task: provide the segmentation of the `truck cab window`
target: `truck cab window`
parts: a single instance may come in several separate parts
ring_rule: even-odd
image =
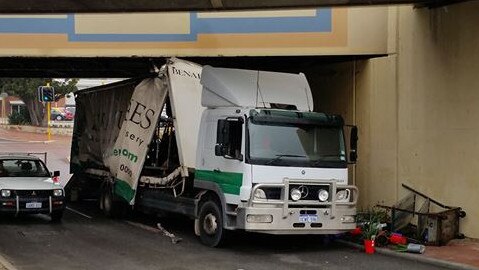
[[[241,151],[242,135],[242,127],[243,121],[239,118],[233,118],[231,119],[222,119],[218,120],[217,131],[217,138],[215,150],[215,154],[218,156],[223,156],[226,158],[238,159],[242,159]]]

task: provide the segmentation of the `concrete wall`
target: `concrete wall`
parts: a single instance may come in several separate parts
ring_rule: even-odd
[[[406,192],[400,185],[405,183],[446,204],[463,207],[467,213],[467,217],[461,220],[461,231],[469,237],[479,238],[479,200],[476,194],[479,189],[479,90],[479,1],[463,3],[435,9],[415,9],[409,6],[391,7],[388,13],[388,56],[357,61],[321,65],[309,71],[307,75],[313,89],[316,110],[342,114],[347,123],[356,123],[359,127],[359,160],[355,169],[355,182],[360,190],[360,208],[366,208],[378,203],[390,205],[404,196]]]
[[[470,237],[479,238],[479,200],[476,194],[479,189],[479,99],[479,2],[475,1],[434,9],[416,9],[406,6],[391,9],[390,14],[396,14],[389,19],[397,38],[391,39],[391,54],[387,57],[372,59],[358,66],[356,79],[356,119],[360,129],[360,158],[357,168],[357,183],[362,193],[361,204],[365,207],[379,202],[390,204],[403,196],[402,182],[408,184],[446,204],[460,206],[466,210],[468,216],[462,220],[461,231]]]

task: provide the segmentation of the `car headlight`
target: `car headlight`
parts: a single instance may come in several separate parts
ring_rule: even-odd
[[[59,189],[55,189],[54,191],[53,189],[53,195],[57,197],[59,197],[63,195],[63,190]]]
[[[1,196],[4,197],[10,197],[11,195],[11,191],[9,190],[3,189],[5,190],[1,190]]]
[[[257,199],[267,199],[266,195],[263,189],[258,188],[258,189],[255,190],[254,194],[254,198]]]
[[[299,201],[297,200],[301,199],[302,195],[300,190],[295,188],[291,190],[290,195],[292,200],[295,201]]]
[[[345,190],[341,190],[336,193],[336,200],[339,201],[345,201],[349,199],[349,195],[350,193],[349,189],[343,189]]]
[[[321,189],[320,191],[319,189],[318,195],[318,199],[322,202],[324,202],[328,200],[329,196],[329,192],[327,190]]]

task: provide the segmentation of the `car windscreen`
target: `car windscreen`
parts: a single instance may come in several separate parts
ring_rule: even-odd
[[[0,177],[50,177],[49,173],[44,163],[39,160],[19,159],[4,159],[0,161]]]

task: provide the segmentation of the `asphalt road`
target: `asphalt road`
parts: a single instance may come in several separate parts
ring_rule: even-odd
[[[129,269],[259,269],[303,269],[440,269],[440,268],[411,261],[377,254],[367,255],[360,251],[331,242],[321,237],[301,236],[273,236],[240,232],[233,234],[227,247],[214,249],[203,246],[194,234],[192,221],[183,217],[173,216],[159,218],[146,216],[138,216],[124,220],[113,220],[105,218],[99,211],[96,202],[92,201],[68,206],[61,224],[51,223],[48,216],[37,215],[18,217],[0,216],[0,253],[18,269]],[[49,144],[26,142],[16,142],[0,140],[0,152],[11,151],[23,152],[28,151],[48,151],[49,167],[53,170],[62,170],[62,181],[66,181],[68,169],[66,158],[69,152],[68,142],[54,142]],[[183,240],[175,244],[161,231],[156,228],[158,222],[167,230]]]

